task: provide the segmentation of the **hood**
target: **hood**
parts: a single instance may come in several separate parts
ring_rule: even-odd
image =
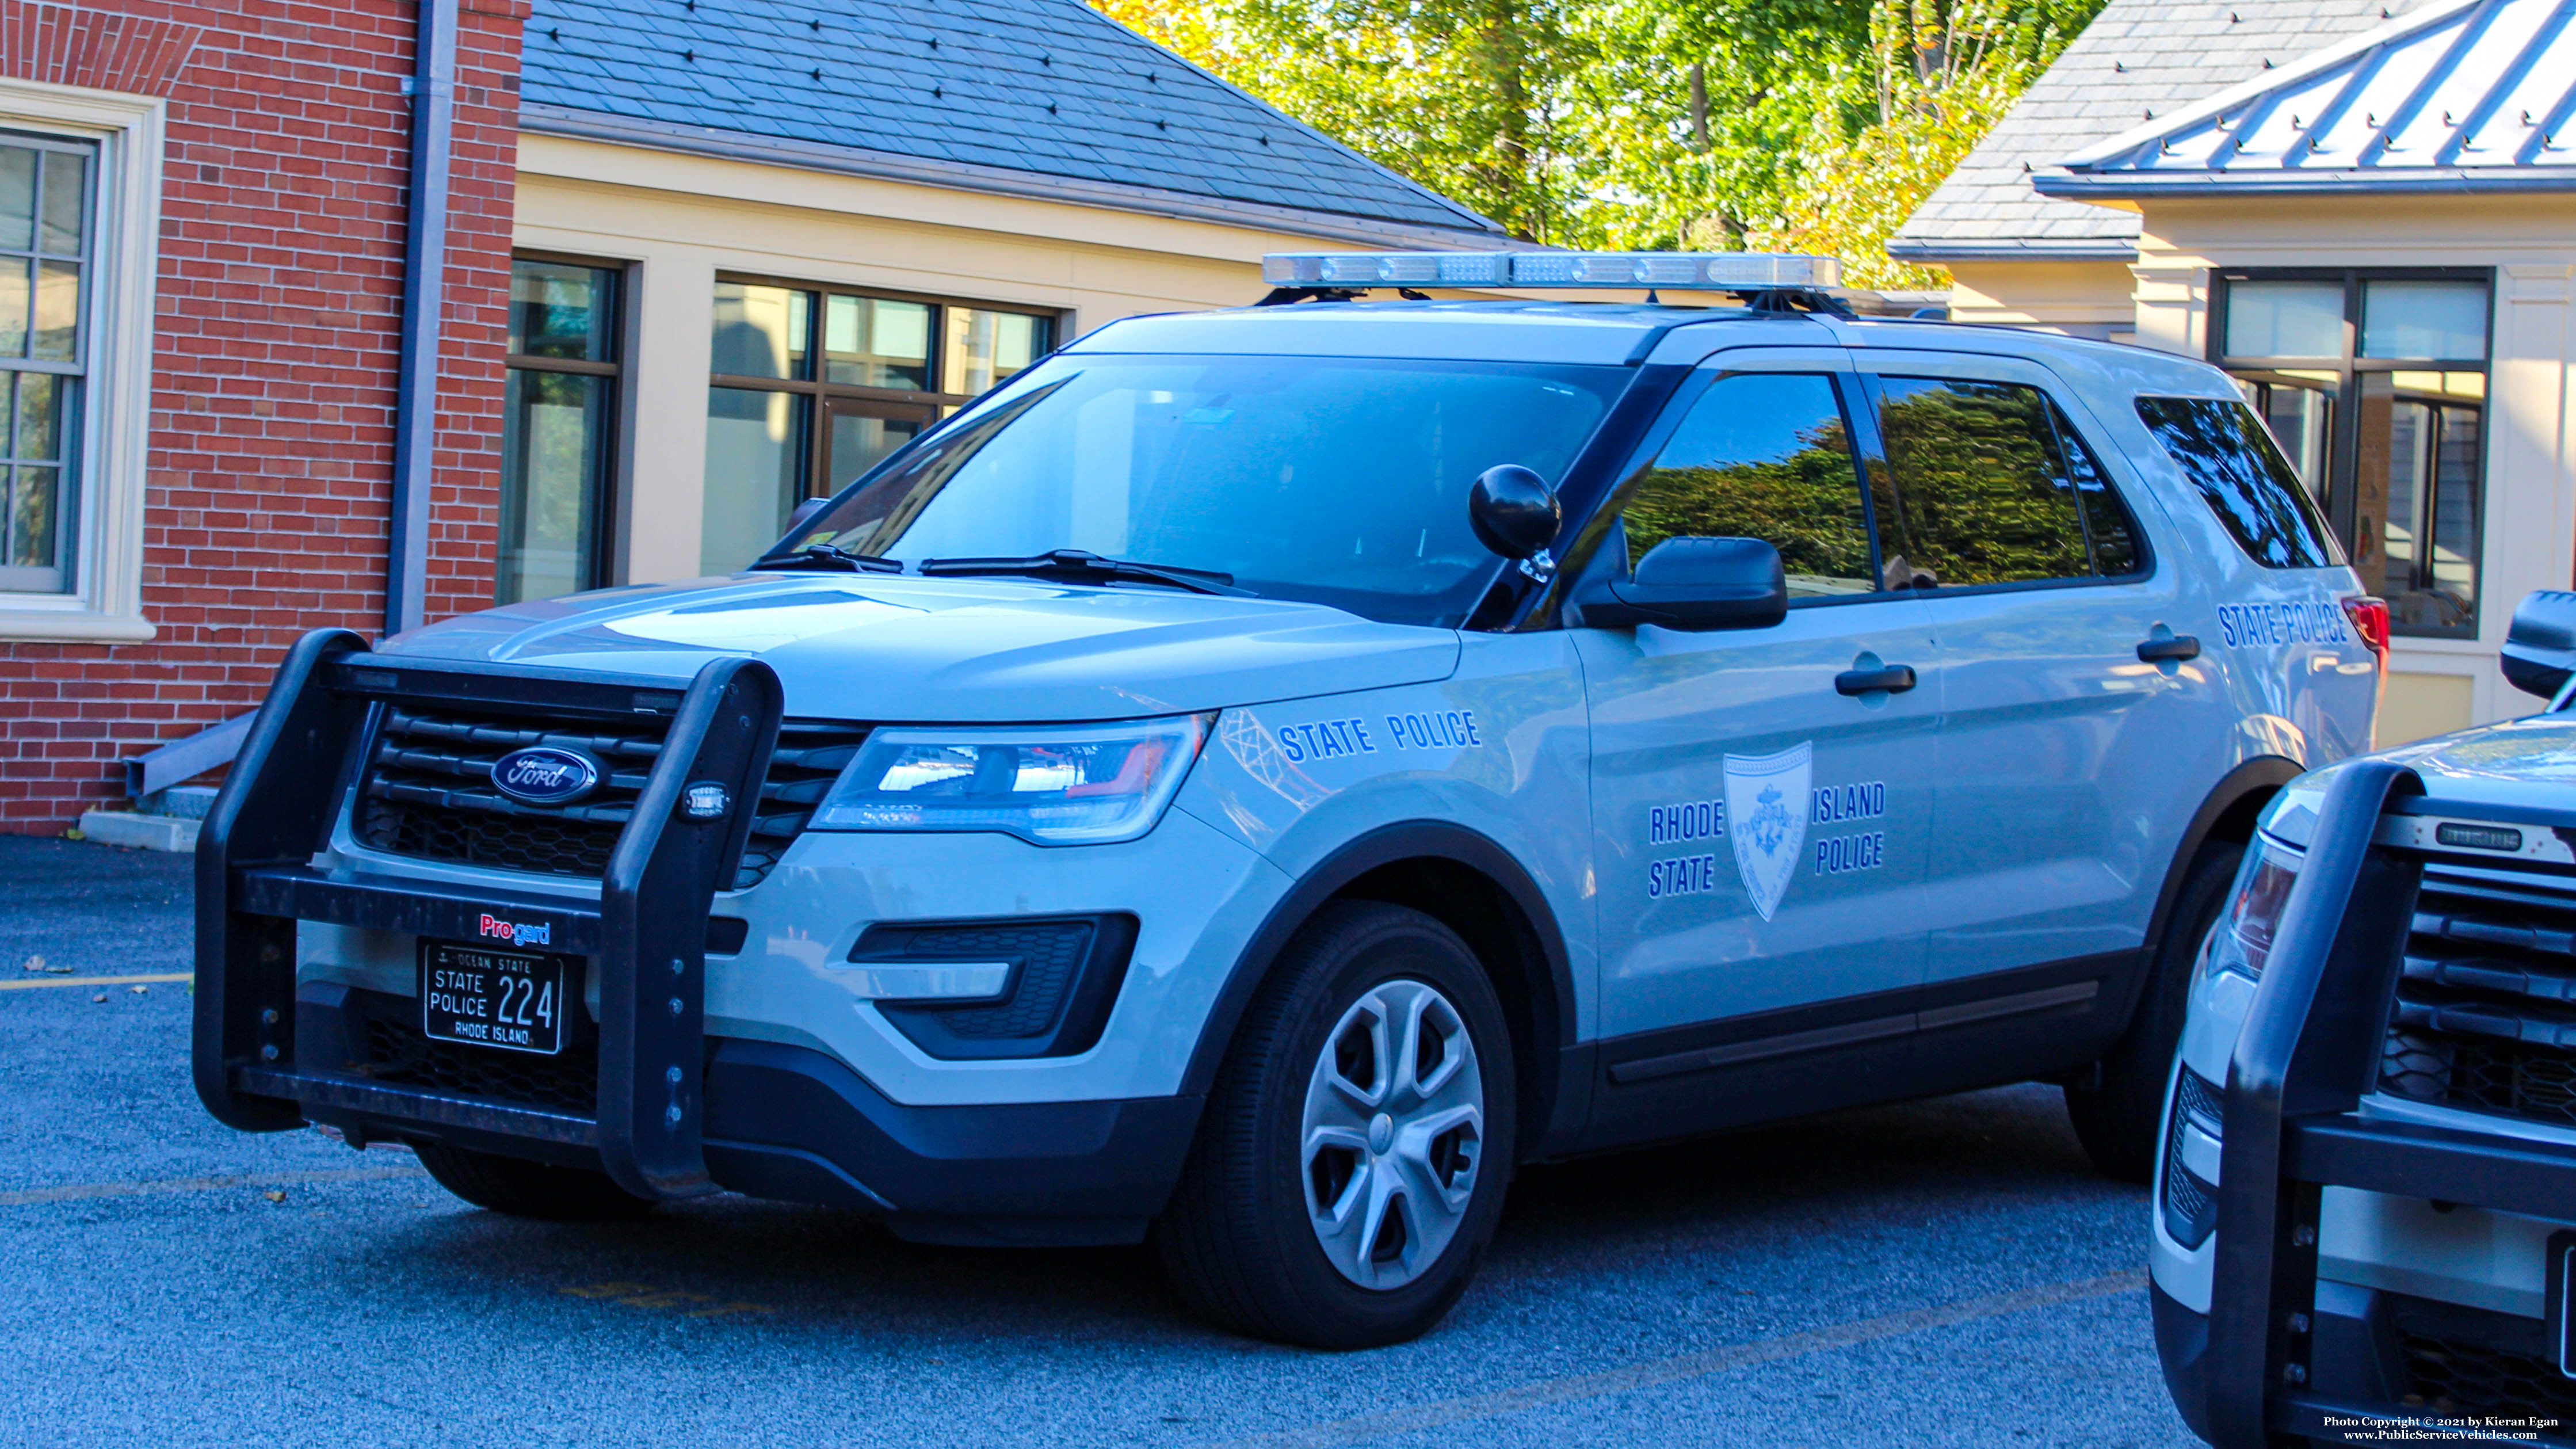
[[[685,683],[710,659],[726,654],[760,657],[778,672],[789,716],[919,722],[1013,722],[1126,718],[1435,681],[1454,671],[1461,645],[1449,630],[1377,623],[1322,605],[1008,579],[778,572],[615,589],[490,610],[399,634],[381,645],[382,654],[662,677]]]
[[[2415,769],[2432,801],[2465,805],[2489,805],[2576,813],[2576,714],[2545,714],[2478,727],[2385,750],[2366,758],[2393,760]],[[2330,767],[2302,781],[2302,788],[2321,788],[2338,767]]]

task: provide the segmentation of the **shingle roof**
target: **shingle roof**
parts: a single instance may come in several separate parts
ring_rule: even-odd
[[[2038,194],[2031,174],[2102,141],[2231,86],[2381,23],[2386,9],[2408,9],[2407,0],[2113,0],[1906,223],[1889,245],[1891,255],[1926,260],[1992,255],[2130,256],[2138,233],[2137,214]]]
[[[2038,177],[2041,187],[2059,194],[2144,195],[2207,191],[2576,190],[2576,0],[2444,0],[2428,9],[2397,20],[2069,158],[2067,172]]]
[[[1256,208],[1280,208],[1499,238],[1499,225],[1364,157],[1181,60],[1076,0],[538,0],[526,28],[522,98],[532,116],[590,115],[679,136],[701,132],[776,143],[808,158],[824,149],[942,166],[1062,181],[1089,200],[1126,190]]]

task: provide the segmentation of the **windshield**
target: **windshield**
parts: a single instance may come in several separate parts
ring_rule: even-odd
[[[1628,368],[1321,358],[1059,356],[849,488],[773,553],[820,543],[917,565],[924,559],[1037,555],[1060,549],[1227,575],[1258,595],[1328,604],[1381,620],[1455,626],[1469,613],[1500,561],[1474,539],[1466,506],[1472,480],[1495,464],[1516,463],[1558,482],[1630,375]]]

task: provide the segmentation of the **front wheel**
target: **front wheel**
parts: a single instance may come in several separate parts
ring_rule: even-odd
[[[2099,1079],[2089,1087],[2067,1086],[2064,1094],[2071,1123],[2090,1160],[2107,1176],[2144,1183],[2152,1176],[2169,1070],[2186,1020],[2190,982],[2202,944],[2217,922],[2247,847],[2238,842],[2212,841],[2196,857],[2153,962],[2130,1025],[2099,1062]]]
[[[1255,1336],[1317,1348],[1354,1349],[1407,1341],[1436,1325],[1466,1288],[1494,1228],[1514,1154],[1514,1069],[1500,1004],[1480,963],[1453,931],[1421,912],[1378,902],[1328,905],[1292,942],[1248,1014],[1210,1096],[1189,1164],[1155,1236],[1179,1290],[1203,1316]]]

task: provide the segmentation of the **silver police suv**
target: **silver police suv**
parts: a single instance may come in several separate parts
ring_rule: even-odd
[[[326,1124],[354,1143],[404,1142],[462,1198],[509,1213],[600,1216],[714,1190],[867,1209],[912,1240],[999,1245],[1155,1241],[1186,1297],[1221,1324],[1303,1345],[1379,1345],[1427,1330],[1467,1286],[1516,1165],[1862,1103],[2037,1077],[2063,1080],[2082,1140],[2108,1171],[2148,1174],[2191,961],[2265,804],[2294,775],[2369,747],[2386,627],[2228,378],[2193,360],[2030,333],[1849,317],[1809,258],[1549,254],[1277,257],[1267,305],[1113,323],[1027,370],[832,496],[743,573],[498,608],[368,644],[325,630],[293,650],[202,838],[196,1081],[215,1115],[246,1130]],[[1743,306],[1357,299],[1370,286],[1612,282],[1735,292]]]

